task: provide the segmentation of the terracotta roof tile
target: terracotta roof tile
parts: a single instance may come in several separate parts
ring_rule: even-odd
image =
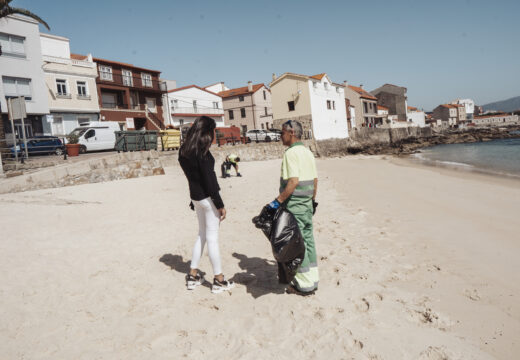
[[[248,86],[232,89],[224,91],[218,93],[218,95],[224,98],[242,95],[253,93],[257,91],[261,88],[265,86],[262,82],[261,84],[257,84],[253,85],[253,88],[251,92],[248,90]]]
[[[384,110],[388,111],[389,109],[389,108],[379,105],[377,105],[377,109],[380,110]]]
[[[88,57],[85,55],[75,54],[71,53],[70,55],[71,59],[78,60],[86,60]]]
[[[311,76],[310,77],[318,80],[322,80],[323,77],[326,76],[326,73],[322,73],[320,74],[319,74]]]
[[[407,106],[407,110],[413,111],[417,111],[419,110],[415,107],[411,106]]]
[[[360,87],[352,86],[353,85],[348,85],[349,88],[354,91],[358,93],[363,98],[374,100],[376,100],[378,99]]]

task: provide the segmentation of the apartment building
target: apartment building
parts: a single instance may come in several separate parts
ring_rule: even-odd
[[[97,69],[91,55],[85,56],[70,53],[70,46],[68,38],[42,33],[40,37],[44,74],[50,113],[43,120],[43,130],[46,135],[64,136],[68,134],[81,124],[88,124],[94,121],[98,121],[100,111],[96,85]]]
[[[463,115],[464,105],[445,104],[441,104],[434,109],[432,114],[434,119],[441,120],[444,127],[444,123],[449,127],[454,127],[458,126],[461,119],[464,121],[465,119],[465,111]]]
[[[9,144],[12,140],[13,130],[16,137],[22,138],[22,125],[20,121],[16,121],[14,130],[8,120],[6,98],[25,96],[27,117],[24,122],[25,126],[26,136],[30,137],[44,134],[42,123],[43,117],[49,113],[48,99],[42,67],[42,57],[38,22],[23,16],[8,16],[0,19],[0,45],[1,49],[0,62],[0,77],[1,81],[0,92],[0,111],[1,115],[0,128],[0,140],[6,138]]]
[[[166,91],[166,84],[160,80],[160,71],[140,67],[116,61],[98,58],[94,58],[98,68],[97,89],[100,108],[100,117],[102,121],[117,121],[123,129],[150,130],[165,129],[163,113],[163,95]]]
[[[516,125],[520,124],[519,116],[514,114],[500,113],[499,114],[481,115],[475,115],[473,118],[473,123],[475,126],[484,127],[500,126],[509,125]]]
[[[166,105],[169,109],[169,125],[176,127],[181,127],[193,123],[196,118],[200,116],[207,116],[214,119],[218,127],[224,126],[224,111],[222,99],[219,95],[196,85],[191,85],[167,91],[167,95],[168,101]]]
[[[225,115],[225,126],[235,126],[240,127],[243,133],[252,129],[268,129],[273,127],[273,120],[271,100],[271,92],[263,83],[253,85],[250,80],[247,86],[223,91],[217,94],[222,98]]]
[[[288,120],[296,120],[303,124],[304,131],[304,138],[320,140],[334,138],[347,138],[349,133],[344,89],[345,85],[333,83],[326,73],[310,76],[292,73],[285,73],[277,78],[273,73],[273,80],[270,85],[272,94],[272,102],[275,128],[281,128],[282,124]]]
[[[356,116],[355,123],[351,124],[356,128],[367,127],[375,127],[378,118],[377,115],[377,98],[363,89],[362,84],[358,87],[349,85],[345,81],[345,98],[349,100],[350,104],[356,108]]]
[[[426,115],[424,111],[418,109],[418,108],[411,106],[407,106],[407,120],[410,126],[425,127],[426,125]]]

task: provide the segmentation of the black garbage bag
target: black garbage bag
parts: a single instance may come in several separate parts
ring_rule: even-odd
[[[273,255],[275,259],[279,264],[279,278],[280,282],[287,283],[291,281],[294,277],[298,268],[303,261],[305,254],[305,247],[303,237],[293,214],[283,207],[274,210],[265,205],[259,216],[253,217],[253,222],[257,228],[261,229],[268,239],[271,244]]]

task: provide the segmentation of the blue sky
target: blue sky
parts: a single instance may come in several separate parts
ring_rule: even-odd
[[[230,87],[246,86],[247,81],[270,83],[272,73],[295,72],[310,75],[326,71],[335,83],[347,80],[354,85],[363,84],[365,89],[372,90],[387,82],[407,87],[409,104],[429,111],[439,104],[458,98],[473,98],[479,105],[520,95],[520,57],[518,15],[520,11],[520,1],[483,1],[477,0],[427,1],[417,0],[373,1],[237,1],[93,0],[89,1],[67,0],[14,0],[11,5],[26,8],[38,14],[50,24],[52,33],[70,38],[72,51],[159,70],[164,78],[177,80],[179,86],[194,84],[203,86],[223,80]]]

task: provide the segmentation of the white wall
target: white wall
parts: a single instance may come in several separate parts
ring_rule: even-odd
[[[407,112],[407,121],[410,122],[410,121],[414,124],[420,127],[424,127],[426,126],[425,119],[425,113],[422,111],[410,111],[412,112]]]
[[[215,93],[219,93],[220,92],[229,90],[230,89],[226,86],[225,86],[223,82],[219,82],[221,83],[214,84],[207,87],[206,88],[206,89]]]
[[[201,116],[202,115],[207,115],[213,118],[217,121],[217,126],[224,126],[224,114],[222,98],[219,96],[195,87],[185,89],[176,91],[169,93],[167,97],[168,101],[167,106],[169,106],[171,115],[171,121],[170,125],[179,126],[179,120],[184,118],[184,124],[191,120],[191,122],[195,120],[196,116],[178,116],[175,114],[188,114]],[[173,104],[171,102],[177,99],[177,106],[172,109]],[[193,106],[193,101],[197,100],[197,105],[196,110]],[[214,108],[214,102],[218,102],[218,108]]]
[[[41,33],[40,35],[42,55],[52,56],[57,57],[70,59],[70,48],[69,39],[62,37]]]
[[[48,100],[42,67],[42,58],[38,23],[32,20],[17,16],[9,16],[0,19],[0,32],[25,38],[24,42],[25,52],[25,58],[7,56],[6,54],[0,56],[0,103],[2,113],[7,113],[7,104],[5,99],[4,86],[1,82],[1,78],[5,76],[29,79],[31,80],[31,92],[32,100],[26,100],[26,108],[28,114],[47,114],[49,111]]]
[[[348,137],[348,130],[344,89],[342,86],[337,87],[331,84],[325,75],[322,80],[317,82],[317,86],[314,88],[312,80],[308,80],[308,85],[310,96],[311,110],[313,126],[313,134],[316,140],[320,140],[334,138],[344,138]],[[329,110],[327,107],[327,100],[335,101],[335,110]],[[325,84],[328,84],[328,89],[325,89]]]

